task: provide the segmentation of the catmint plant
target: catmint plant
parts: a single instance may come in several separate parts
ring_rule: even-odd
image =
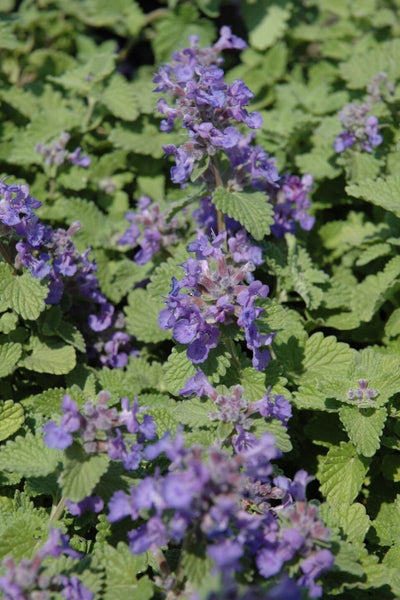
[[[171,63],[161,66],[155,78],[156,92],[166,92],[174,103],[171,107],[163,97],[158,102],[158,109],[166,118],[161,123],[161,131],[171,132],[177,118],[188,131],[189,140],[178,147],[171,144],[164,147],[166,154],[174,157],[176,166],[171,168],[171,180],[182,185],[188,181],[196,165],[202,165],[201,177],[210,191],[222,186],[229,191],[241,191],[247,187],[266,192],[265,202],[272,202],[275,209],[275,225],[271,232],[279,238],[286,231],[294,231],[296,221],[305,230],[311,229],[315,220],[306,213],[311,204],[308,195],[312,186],[312,177],[308,175],[300,181],[294,176],[280,177],[274,159],[261,147],[253,144],[254,133],[241,132],[241,128],[260,129],[263,120],[258,112],[248,112],[247,107],[254,96],[242,80],[235,80],[232,85],[225,84],[223,71],[220,66],[224,60],[218,55],[225,49],[245,49],[246,43],[233,35],[228,27],[220,29],[220,39],[211,47],[199,49],[197,37],[190,37],[190,47],[173,54]],[[220,233],[227,225],[224,216],[216,211],[217,228]],[[230,167],[223,175],[218,162],[225,157],[229,159]]]
[[[111,396],[107,391],[99,392],[97,405],[90,400],[86,402],[81,411],[69,395],[64,396],[62,402],[63,415],[59,426],[53,421],[47,422],[43,428],[45,444],[49,447],[63,450],[72,445],[74,439],[79,440],[88,455],[106,453],[113,460],[121,460],[126,470],[136,470],[143,456],[143,441],[155,438],[155,424],[153,418],[149,415],[144,414],[139,422],[138,416],[143,414],[143,409],[139,408],[137,401],[130,404],[128,398],[122,398],[120,412],[114,407],[107,407]],[[134,440],[124,438],[121,428],[136,436]]]
[[[124,216],[131,224],[121,237],[117,240],[119,245],[128,245],[134,248],[139,245],[140,249],[135,254],[134,259],[137,264],[143,265],[149,262],[153,256],[162,249],[167,250],[169,246],[176,245],[179,240],[177,229],[179,228],[179,220],[175,216],[167,222],[168,210],[161,213],[159,204],[151,202],[150,198],[146,196],[142,196],[138,202],[138,210],[135,212],[130,211]]]
[[[320,597],[322,588],[314,581],[324,571],[332,566],[333,558],[329,550],[318,548],[329,540],[329,532],[319,520],[317,507],[308,505],[305,499],[305,487],[310,479],[304,471],[297,472],[293,481],[280,477],[274,478],[271,460],[280,456],[271,434],[265,434],[258,440],[254,438],[245,446],[237,450],[232,457],[217,448],[211,448],[205,453],[200,446],[184,449],[182,434],[178,433],[174,441],[167,433],[160,441],[145,448],[145,457],[152,461],[164,452],[170,461],[168,472],[163,475],[158,469],[131,489],[129,494],[119,491],[114,494],[109,503],[109,520],[114,523],[128,516],[135,522],[141,517],[145,521],[128,533],[130,550],[134,554],[140,554],[149,549],[156,549],[170,542],[179,543],[193,531],[197,545],[203,546],[226,582],[231,581],[235,572],[242,571],[242,558],[254,559],[260,576],[268,579],[281,572],[286,563],[300,562],[299,584],[309,590],[310,597]]]
[[[185,276],[180,282],[174,277],[171,290],[166,302],[168,307],[160,312],[159,325],[162,329],[173,329],[174,338],[180,343],[188,345],[187,356],[195,365],[204,362],[207,358],[211,349],[216,348],[220,341],[220,330],[222,325],[235,324],[243,330],[247,347],[253,353],[252,363],[256,369],[262,371],[268,363],[271,354],[263,347],[270,344],[274,336],[260,333],[255,322],[265,309],[255,305],[256,298],[266,298],[270,289],[259,281],[252,281],[251,273],[255,268],[251,260],[240,266],[236,266],[231,256],[221,249],[226,237],[224,232],[216,236],[210,244],[205,236],[199,235],[195,242],[189,244],[189,250],[195,253],[196,258],[190,258],[183,265]]]
[[[0,588],[4,595],[5,600],[50,600],[56,594],[67,600],[92,600],[94,596],[92,592],[82,584],[79,578],[74,575],[46,575],[46,568],[43,562],[46,557],[52,557],[57,558],[63,554],[75,558],[81,558],[81,554],[69,546],[69,537],[61,533],[59,529],[51,529],[48,539],[31,560],[22,559],[18,565],[11,556],[6,558],[1,562],[6,574],[0,576]]]

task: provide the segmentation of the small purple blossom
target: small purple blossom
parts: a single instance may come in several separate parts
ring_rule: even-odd
[[[140,265],[147,264],[156,253],[161,249],[166,248],[177,243],[179,239],[177,234],[177,230],[180,226],[179,219],[175,217],[169,220],[167,219],[168,211],[161,212],[158,203],[151,203],[150,197],[143,196],[139,199],[137,212],[130,212],[126,213],[125,217],[130,223],[130,225],[123,235],[118,239],[118,245],[123,245],[127,244],[134,248],[140,246],[134,257],[136,263]]]
[[[345,129],[337,137],[334,143],[334,148],[336,152],[341,153],[347,149],[354,146],[359,150],[364,150],[370,153],[373,151],[373,147],[377,147],[382,143],[383,139],[379,132],[379,122],[377,117],[373,115],[368,115],[372,108],[370,101],[363,104],[352,103],[345,106],[339,114],[339,118]]]
[[[374,398],[378,397],[378,392],[372,388],[368,388],[368,380],[364,379],[358,379],[358,389],[350,389],[347,394],[347,398],[350,400],[356,400],[359,404],[372,405]]]
[[[230,256],[221,250],[226,235],[224,231],[209,242],[206,237],[199,234],[197,240],[189,245],[189,250],[196,252],[196,259],[189,259],[182,265],[186,275],[180,282],[174,281],[171,292],[166,301],[168,307],[159,313],[159,326],[163,329],[172,328],[174,337],[179,343],[188,344],[187,356],[195,365],[204,362],[207,358],[211,349],[215,348],[219,341],[219,325],[235,323],[244,330],[247,347],[253,354],[253,366],[259,370],[263,370],[269,360],[269,351],[260,349],[272,343],[273,335],[265,335],[260,333],[255,323],[256,319],[264,312],[263,308],[255,306],[255,298],[265,298],[268,294],[268,286],[262,284],[258,281],[251,281],[250,285],[245,284],[254,268],[254,263],[249,261],[240,267],[236,267]],[[189,293],[181,293],[186,288]]]

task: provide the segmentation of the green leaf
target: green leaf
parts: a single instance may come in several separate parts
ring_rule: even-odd
[[[158,321],[159,313],[166,305],[161,297],[155,298],[146,290],[137,289],[128,294],[128,305],[125,309],[126,317],[126,324],[128,332],[135,336],[139,341],[156,343],[171,338],[172,334],[171,330],[163,330],[159,328]]]
[[[2,301],[25,319],[33,320],[37,319],[39,315],[45,307],[44,300],[48,294],[48,290],[39,280],[34,278],[30,273],[25,273],[20,276],[14,275],[12,273],[11,267],[3,263],[0,266],[0,297]]]
[[[210,574],[214,562],[206,555],[204,547],[191,543],[187,549],[182,550],[182,564],[185,574],[190,582],[197,588]]]
[[[367,457],[372,457],[380,446],[380,439],[387,416],[387,412],[385,408],[363,408],[344,406],[339,411],[340,419],[348,434],[350,439],[356,447],[358,453]]]
[[[385,325],[385,335],[391,338],[397,337],[400,333],[400,308],[396,308],[391,314]]]
[[[163,157],[164,153],[162,146],[174,142],[171,138],[171,134],[160,132],[157,126],[147,120],[143,119],[139,123],[128,126],[117,126],[110,131],[109,140],[118,148],[147,156],[151,156],[158,159]]]
[[[387,73],[389,81],[394,81],[398,79],[400,75],[400,40],[394,39],[395,40],[386,41],[366,52],[362,47],[361,52],[352,53],[350,59],[340,65],[340,71],[347,84],[350,89],[365,89],[371,82],[378,72],[383,72]]]
[[[288,21],[290,17],[290,12],[278,3],[268,4],[263,0],[258,0],[248,5],[243,6],[243,14],[249,33],[249,39],[251,46],[259,50],[264,50],[274,45],[276,41],[282,37],[286,30]]]
[[[18,514],[18,517],[11,521],[9,525],[5,527],[0,536],[0,561],[7,556],[12,556],[17,562],[23,558],[29,558],[33,556],[38,549],[38,539],[42,538],[44,541],[47,537],[49,524],[47,514],[41,514],[37,511],[31,511],[27,514],[23,515]]]
[[[42,436],[39,434],[35,436],[29,432],[25,437],[18,436],[15,440],[7,442],[0,450],[0,470],[2,470],[20,474],[25,477],[34,477],[45,476],[55,471],[62,456],[61,452],[48,448],[44,443]]]
[[[73,90],[81,94],[85,95],[89,94],[92,86],[101,81],[114,70],[115,58],[111,53],[103,53],[99,53],[91,57],[85,64],[69,70],[57,77],[51,76],[48,77],[49,80],[69,90]]]
[[[0,404],[0,441],[8,438],[16,432],[24,422],[25,418],[23,408],[21,404],[15,403],[11,400],[6,400],[4,403]]]
[[[381,545],[386,546],[390,546],[393,544],[400,544],[400,495],[398,495],[393,503],[382,502],[379,512],[376,518],[372,523],[375,529]]]
[[[321,516],[326,524],[330,527],[341,527],[345,537],[351,542],[362,543],[370,527],[371,523],[369,517],[363,504],[355,503],[350,505],[344,504],[335,509],[326,502],[321,507]]]
[[[78,502],[90,495],[102,476],[108,470],[109,461],[108,457],[102,454],[88,456],[80,445],[75,443],[66,450],[66,457],[63,471],[61,479],[61,485],[63,493],[67,498],[74,502]]]
[[[116,548],[106,544],[100,555],[101,564],[105,566],[106,578],[104,600],[131,600],[136,597],[145,600],[149,600],[153,595],[153,591],[152,586],[148,578],[144,577],[138,580],[136,577],[137,574],[144,571],[148,566],[147,553],[137,556],[131,554],[127,545],[121,542],[119,542]]]
[[[133,121],[140,115],[134,98],[131,86],[126,80],[125,78],[118,74],[114,74],[108,82],[106,87],[99,96],[99,100],[104,104],[115,117],[129,121]]]
[[[7,312],[0,316],[0,332],[6,334],[10,333],[12,331],[16,328],[18,321],[18,317],[15,313]]]
[[[47,373],[59,375],[68,373],[76,366],[76,356],[75,349],[71,346],[67,346],[61,342],[51,340],[47,339],[45,343],[37,337],[31,338],[32,346],[32,350],[31,354],[21,361],[19,364],[27,369],[41,373]]]
[[[256,437],[258,437],[264,433],[270,433],[274,435],[277,447],[283,452],[290,452],[293,447],[286,427],[279,420],[275,419],[271,419],[267,420],[262,418],[254,419],[254,428],[253,432],[255,433]]]
[[[179,390],[184,387],[186,381],[196,373],[196,369],[192,362],[186,357],[186,347],[178,346],[173,349],[167,361],[164,366],[164,373],[166,385],[169,392],[174,395],[179,395]]]
[[[398,200],[400,193],[400,175],[392,175],[385,178],[379,178],[375,180],[369,179],[346,187],[346,191],[349,195],[357,198],[361,198],[377,206],[394,213],[398,217],[400,217],[400,208]]]
[[[265,395],[267,391],[266,384],[266,378],[265,373],[260,372],[251,367],[247,367],[242,370],[241,375],[241,380],[240,382],[244,389],[244,395],[248,400],[252,402],[261,399],[263,395]]]
[[[320,482],[320,490],[327,500],[334,508],[339,507],[345,504],[351,504],[358,494],[364,481],[365,476],[368,469],[369,461],[365,458],[359,457],[354,447],[351,443],[346,443],[342,442],[339,447],[332,447],[325,456],[320,457],[317,476]]]
[[[338,342],[334,336],[325,337],[321,332],[317,332],[308,339],[305,345],[305,355],[303,365],[302,382],[311,379],[320,379],[326,376],[330,376],[333,371],[336,375],[339,372],[346,372],[349,363],[354,356],[355,352],[348,344]]]
[[[288,248],[288,265],[286,271],[295,291],[302,297],[307,307],[312,310],[318,308],[323,298],[323,292],[321,288],[316,286],[318,283],[323,284],[329,279],[328,275],[322,271],[313,267],[312,261],[307,251],[298,245],[295,236],[288,234],[285,236]]]
[[[169,60],[171,53],[180,47],[187,48],[189,36],[197,34],[200,38],[200,47],[206,46],[212,44],[215,38],[215,29],[213,23],[209,20],[199,18],[199,14],[193,3],[181,5],[176,11],[169,11],[165,17],[156,22],[156,34],[152,41],[152,45],[155,57],[157,63]]]
[[[379,244],[375,244],[369,247],[361,253],[355,264],[358,266],[363,266],[367,264],[380,257],[390,254],[391,248],[390,244],[386,243],[381,243]]]
[[[13,372],[14,368],[18,361],[22,353],[22,348],[21,344],[17,343],[9,342],[0,345],[0,378],[5,377]]]
[[[270,225],[274,222],[273,215],[273,208],[265,194],[261,192],[228,192],[225,188],[217,187],[212,196],[212,200],[218,210],[239,221],[256,240],[262,240],[264,236],[270,234]]]
[[[211,400],[204,401],[196,397],[179,402],[174,409],[172,415],[179,423],[195,427],[209,426],[210,422],[209,412],[215,412],[216,407]]]

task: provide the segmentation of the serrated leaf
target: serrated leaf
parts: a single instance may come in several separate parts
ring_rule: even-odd
[[[84,65],[80,65],[73,69],[67,71],[61,75],[56,77],[52,76],[47,77],[49,80],[69,90],[73,90],[84,95],[89,94],[92,85],[101,81],[114,70],[115,56],[109,53],[99,53],[92,56]]]
[[[270,225],[274,223],[273,214],[273,207],[268,201],[268,197],[263,192],[228,192],[225,188],[217,187],[212,196],[212,200],[217,209],[238,221],[256,240],[261,240],[270,233]]]
[[[61,402],[63,397],[67,392],[67,390],[63,388],[53,388],[44,391],[40,394],[30,396],[22,400],[22,404],[28,411],[37,412],[48,417],[58,414],[62,414]]]
[[[61,479],[61,485],[63,493],[67,498],[74,502],[79,502],[91,494],[94,488],[108,468],[109,460],[107,456],[101,454],[89,456],[84,452],[83,448],[75,443],[66,450],[66,457]]]
[[[200,19],[199,14],[193,3],[181,5],[176,11],[169,11],[167,15],[156,23],[156,34],[152,41],[153,49],[157,63],[168,60],[172,51],[180,47],[186,48],[188,41],[190,35],[198,35],[200,39],[199,43],[202,46],[212,44],[215,37],[215,31],[213,23],[210,20]]]
[[[59,375],[69,373],[76,366],[76,356],[75,349],[71,346],[67,346],[61,342],[47,340],[44,342],[38,338],[33,338],[32,343],[32,350],[31,354],[21,361],[19,364],[27,369],[41,373],[47,373]]]
[[[264,50],[270,47],[283,36],[287,26],[287,22],[290,17],[290,12],[286,9],[277,3],[268,6],[263,0],[259,0],[243,7],[244,18],[249,31],[249,39],[251,46],[259,50]]]
[[[31,511],[26,515],[21,515],[16,518],[1,532],[0,541],[0,560],[8,556],[13,556],[17,562],[23,558],[30,558],[38,548],[38,539],[47,537],[48,531],[48,516],[37,511]]]
[[[363,266],[382,256],[388,255],[392,251],[390,244],[386,243],[382,243],[378,244],[371,246],[362,252],[356,262],[356,266]]]
[[[260,372],[251,367],[247,367],[241,371],[241,378],[240,382],[244,389],[244,395],[248,400],[252,402],[261,399],[263,395],[267,392],[266,384],[266,380],[265,373]]]
[[[23,273],[21,276],[13,275],[10,267],[4,263],[0,265],[0,299],[4,302],[18,314],[25,319],[33,320],[37,319],[39,315],[45,307],[44,300],[48,294],[48,290],[39,280],[34,278],[30,273]]]
[[[337,374],[338,371],[346,372],[349,363],[354,356],[355,352],[348,344],[338,342],[334,336],[325,337],[321,332],[317,332],[308,339],[305,345],[305,355],[303,365],[302,381],[313,379],[320,379],[325,376],[330,376],[333,370]]]
[[[141,120],[138,124],[127,126],[117,126],[110,131],[109,139],[116,147],[132,152],[138,153],[155,158],[162,158],[164,154],[163,145],[171,144],[170,134],[160,132],[156,125],[146,120]]]
[[[172,413],[173,416],[179,423],[188,425],[191,427],[197,427],[208,426],[210,422],[209,412],[215,412],[216,407],[211,400],[204,401],[198,398],[192,398],[187,400],[182,401],[177,404]]]
[[[387,416],[387,412],[385,408],[363,408],[344,406],[339,410],[339,417],[351,440],[360,454],[367,457],[372,457],[380,446],[380,439]]]
[[[369,463],[368,459],[359,457],[354,447],[351,443],[346,443],[342,442],[339,447],[333,447],[328,451],[327,455],[319,458],[319,465],[317,475],[321,485],[320,486],[321,493],[326,497],[328,502],[334,507],[339,507],[344,504],[351,504],[358,494],[364,481],[365,476],[367,472]]]
[[[375,529],[381,545],[386,546],[390,546],[393,544],[400,544],[400,496],[398,495],[393,503],[382,502],[379,512],[376,518],[372,523]]]
[[[398,217],[400,217],[400,208],[398,199],[400,192],[400,175],[394,175],[384,178],[372,179],[368,179],[355,184],[350,185],[346,187],[346,191],[348,194],[357,198],[361,198],[377,206],[394,213]]]
[[[0,441],[8,438],[16,432],[24,422],[25,418],[23,408],[21,404],[15,403],[11,400],[6,400],[4,403],[0,404]]]
[[[192,362],[186,357],[186,348],[181,346],[173,348],[167,361],[164,366],[164,376],[168,391],[173,395],[179,395],[179,390],[183,388],[187,380],[196,373],[196,369]]]
[[[363,542],[366,535],[371,524],[369,517],[363,504],[355,503],[350,505],[344,504],[338,507],[336,510],[326,503],[321,506],[321,516],[329,527],[341,527],[346,538],[351,542]]]
[[[151,598],[153,592],[149,580],[145,577],[146,585],[141,586],[140,581],[137,580],[136,575],[144,571],[148,567],[147,552],[137,556],[131,554],[127,545],[120,542],[115,549],[107,544],[101,551],[99,555],[102,565],[104,565],[106,572],[106,587],[104,597],[107,600],[113,600],[116,598],[123,600],[130,600],[138,594],[137,598],[142,598],[142,593],[144,600]]]
[[[132,92],[131,85],[120,74],[114,74],[110,79],[101,94],[99,99],[109,110],[115,117],[129,121],[133,121],[140,115]]]
[[[400,308],[396,308],[391,314],[385,325],[385,334],[390,338],[397,337],[400,333]]]
[[[171,330],[161,330],[158,324],[159,313],[165,306],[164,301],[160,298],[153,297],[148,291],[141,289],[136,289],[129,294],[128,299],[128,305],[125,309],[127,331],[136,337],[139,341],[155,343],[171,338],[172,334]]]
[[[14,368],[18,361],[22,353],[22,348],[21,344],[17,343],[9,342],[0,345],[0,378],[5,377],[13,372]]]
[[[252,430],[257,438],[261,435],[266,432],[273,434],[275,437],[275,441],[278,448],[283,452],[290,452],[293,448],[287,428],[280,421],[276,419],[262,419],[259,418],[254,420]]]
[[[363,51],[356,53],[352,53],[350,59],[340,65],[340,71],[342,76],[346,81],[349,88],[354,89],[363,89],[367,87],[378,72],[386,72],[390,82],[396,80],[400,75],[399,59],[400,55],[400,41],[397,39],[385,41],[367,52]]]
[[[18,321],[18,317],[15,313],[9,312],[7,312],[0,316],[0,332],[6,334],[10,333],[12,331],[16,328]]]
[[[56,470],[62,456],[60,452],[49,448],[45,445],[42,436],[39,434],[35,436],[29,432],[25,437],[18,436],[15,440],[7,442],[0,450],[0,470],[9,471],[16,474],[20,474],[25,477],[34,477],[45,476]]]

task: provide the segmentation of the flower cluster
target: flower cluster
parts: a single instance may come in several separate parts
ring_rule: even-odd
[[[90,157],[82,154],[82,150],[78,146],[71,154],[66,150],[66,146],[70,138],[70,134],[63,132],[59,140],[48,146],[41,143],[36,144],[35,149],[39,154],[43,155],[45,165],[52,166],[62,166],[67,160],[75,166],[88,167],[91,162]]]
[[[199,445],[185,450],[180,433],[173,441],[167,433],[160,441],[146,447],[145,456],[151,461],[164,452],[171,463],[167,474],[163,475],[157,470],[131,489],[129,494],[118,490],[109,502],[109,520],[114,523],[128,516],[135,521],[140,517],[146,518],[145,523],[128,532],[130,550],[134,555],[165,545],[170,541],[181,542],[189,532],[196,532],[196,544],[205,546],[216,567],[227,580],[237,571],[242,570],[241,557],[253,558],[260,575],[267,578],[277,575],[287,563],[299,560],[302,574],[299,579],[300,585],[308,588],[311,597],[320,597],[321,587],[314,580],[334,562],[329,550],[319,550],[318,544],[329,540],[329,533],[318,518],[316,506],[309,506],[305,500],[305,488],[310,478],[303,470],[297,473],[293,482],[283,477],[273,478],[273,467],[270,461],[280,455],[270,434],[265,434],[258,440],[254,440],[232,457],[216,448],[210,448],[206,454]]]
[[[374,147],[378,146],[382,143],[383,139],[379,132],[379,122],[377,117],[373,115],[368,115],[371,109],[369,102],[364,104],[354,103],[346,105],[340,113],[339,118],[344,127],[344,131],[339,134],[334,143],[334,148],[336,152],[340,153],[355,145],[359,149],[364,150],[371,153]]]
[[[287,175],[282,178],[280,188],[271,191],[271,195],[274,205],[274,223],[271,228],[271,231],[276,238],[281,238],[286,233],[295,233],[297,222],[303,230],[307,231],[311,230],[315,222],[315,218],[307,214],[311,204],[309,196],[313,188],[314,181],[312,175],[306,174],[300,178],[292,175]]]
[[[72,549],[68,543],[69,538],[57,529],[51,529],[48,540],[36,554],[32,560],[24,559],[17,565],[12,557],[4,558],[2,565],[5,569],[5,575],[0,576],[0,589],[4,594],[5,600],[28,600],[32,599],[49,600],[57,593],[67,600],[92,600],[93,594],[76,576],[58,575],[47,576],[42,562],[48,555],[57,558],[63,553],[73,558],[79,558],[81,554]]]
[[[255,265],[250,261],[239,267],[233,265],[228,253],[224,252],[221,247],[226,237],[225,231],[216,237],[210,244],[205,236],[199,235],[195,242],[189,244],[189,251],[195,252],[197,259],[189,258],[183,265],[185,276],[179,283],[174,277],[171,291],[166,301],[168,307],[160,312],[159,325],[162,329],[172,328],[174,337],[179,343],[188,344],[187,356],[195,364],[204,362],[212,348],[216,348],[219,342],[220,334],[219,325],[235,323],[244,330],[247,347],[253,354],[253,366],[259,370],[263,370],[269,361],[270,355],[268,351],[259,349],[271,343],[274,334],[265,335],[260,333],[255,322],[265,309],[255,306],[255,299],[266,298],[270,289],[259,281],[252,281],[248,286],[249,276]],[[187,293],[181,293],[185,288]]]
[[[153,255],[162,248],[167,249],[168,247],[177,243],[179,239],[176,232],[179,225],[178,219],[174,217],[169,221],[167,221],[167,211],[161,213],[159,204],[151,202],[150,198],[146,196],[142,196],[138,202],[138,212],[127,212],[125,217],[131,224],[122,236],[118,240],[118,245],[128,245],[132,247],[140,246],[140,250],[137,251],[134,258],[137,264],[143,265],[150,261]]]
[[[368,380],[364,379],[358,379],[358,389],[350,389],[347,394],[348,400],[356,400],[359,404],[363,403],[364,404],[369,405],[373,404],[373,399],[377,397],[378,393],[376,390],[367,387],[368,385]]]
[[[135,400],[131,406],[127,397],[121,399],[121,413],[114,407],[108,407],[110,395],[107,391],[99,392],[97,404],[87,400],[81,411],[68,394],[64,396],[62,402],[63,415],[59,426],[51,420],[43,426],[45,444],[49,447],[62,450],[70,446],[74,440],[74,433],[76,439],[81,441],[86,454],[105,453],[113,460],[121,460],[127,470],[136,470],[143,456],[143,442],[155,438],[155,424],[152,417],[144,414],[139,422],[138,417],[143,411]],[[135,434],[134,438],[128,435],[126,440],[121,431],[121,427],[125,428],[129,434]]]
[[[50,285],[46,304],[56,304],[60,302],[66,285],[72,298],[78,295],[100,307],[99,314],[89,314],[88,323],[91,330],[98,332],[110,327],[113,318],[114,308],[106,299],[99,289],[99,283],[96,275],[97,265],[88,259],[89,249],[82,253],[78,252],[71,238],[82,227],[78,221],[74,223],[67,229],[55,229],[42,223],[34,212],[43,204],[30,195],[28,185],[8,185],[0,179],[0,235],[7,240],[16,239],[15,250],[10,248],[5,258],[15,269],[26,267],[36,279],[46,279]]]
[[[239,385],[234,386],[231,393],[221,394],[210,384],[202,371],[198,369],[198,372],[186,382],[185,387],[178,392],[182,395],[187,396],[193,394],[199,397],[206,396],[211,399],[218,411],[209,414],[211,420],[217,420],[231,424],[237,427],[239,431],[246,429],[250,429],[253,423],[252,416],[257,413],[265,418],[274,418],[280,421],[286,428],[288,420],[292,417],[292,412],[290,402],[282,395],[272,395],[269,390],[258,402],[249,402],[244,395],[244,389]]]
[[[189,133],[189,141],[178,147],[171,144],[164,147],[166,154],[174,156],[176,165],[171,169],[172,182],[183,184],[187,182],[197,162],[204,160],[203,178],[211,191],[217,186],[226,184],[228,190],[240,191],[247,187],[266,192],[266,203],[270,199],[274,204],[276,225],[272,232],[280,237],[284,231],[294,231],[296,221],[304,230],[310,230],[315,220],[306,213],[311,204],[308,195],[312,187],[312,177],[308,175],[300,181],[297,177],[289,176],[280,177],[276,165],[276,159],[270,157],[262,147],[253,144],[255,133],[243,134],[234,125],[243,124],[252,129],[261,128],[262,120],[258,113],[248,113],[246,107],[254,96],[242,80],[235,80],[231,86],[224,82],[224,73],[219,65],[223,62],[218,53],[224,49],[242,49],[246,46],[244,41],[231,34],[229,27],[223,27],[220,32],[221,38],[211,47],[199,49],[197,38],[191,38],[190,47],[172,55],[172,62],[161,67],[154,80],[157,92],[166,92],[174,101],[174,106],[169,106],[164,98],[158,101],[159,111],[167,117],[161,122],[161,130],[169,132],[178,118]],[[217,155],[220,151],[229,159],[230,169],[223,168],[228,173],[225,183],[218,169]]]
[[[188,129],[190,140],[178,148],[171,144],[163,148],[167,154],[173,154],[177,165],[171,169],[172,182],[184,184],[189,178],[195,163],[204,157],[213,156],[218,150],[232,148],[239,142],[241,135],[233,124],[244,122],[249,128],[260,128],[262,121],[258,113],[248,113],[245,108],[254,96],[241,80],[237,80],[230,86],[224,82],[224,71],[217,66],[222,62],[219,56],[221,50],[231,48],[242,49],[246,46],[243,41],[233,35],[228,27],[222,27],[220,39],[211,48],[199,49],[198,44],[198,37],[190,37],[190,47],[172,55],[172,63],[161,66],[154,80],[157,92],[167,92],[175,101],[175,107],[170,107],[164,98],[159,100],[158,109],[167,118],[161,122],[161,130],[168,132],[172,130],[176,119],[180,119],[184,127]]]

